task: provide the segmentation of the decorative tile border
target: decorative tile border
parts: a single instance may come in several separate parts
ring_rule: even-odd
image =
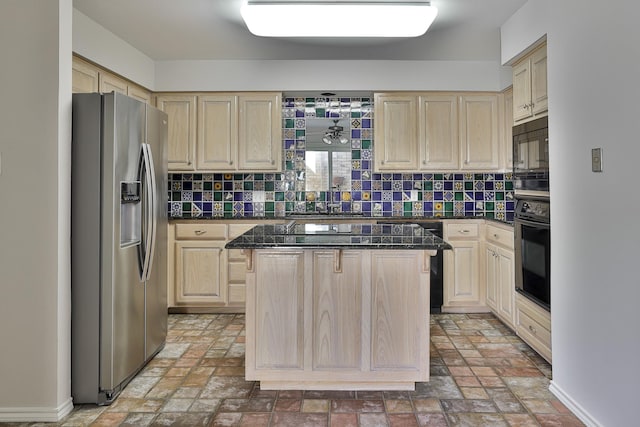
[[[352,171],[351,191],[334,192],[334,200],[341,200],[341,210],[375,217],[406,216],[444,217],[465,216],[478,216],[513,221],[514,203],[512,173],[374,173],[372,158],[373,136],[373,104],[371,98],[284,98],[283,103],[283,129],[284,173],[230,174],[169,174],[169,215],[174,218],[213,217],[237,218],[244,217],[282,217],[291,212],[312,212],[325,209],[330,192],[305,192],[304,172],[305,166],[306,118],[325,117],[351,118],[349,133],[351,137]]]

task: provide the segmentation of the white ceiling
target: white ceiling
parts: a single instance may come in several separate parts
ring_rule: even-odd
[[[439,12],[435,22],[426,34],[418,38],[397,40],[365,39],[348,40],[324,39],[272,39],[256,37],[245,28],[239,11],[242,0],[72,0],[75,8],[154,60],[321,60],[325,59],[426,60],[500,60],[499,27],[528,0],[432,0],[431,4],[437,7]]]

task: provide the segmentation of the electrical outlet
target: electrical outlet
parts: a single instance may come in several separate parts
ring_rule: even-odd
[[[595,172],[602,172],[602,149],[600,148],[595,148],[591,150],[592,164],[592,171]]]

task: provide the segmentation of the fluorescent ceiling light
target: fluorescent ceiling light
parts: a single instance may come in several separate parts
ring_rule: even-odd
[[[427,1],[409,1],[403,2],[381,1],[286,1],[244,0],[241,9],[241,14],[250,32],[258,36],[275,37],[417,37],[425,33],[437,15],[437,9]]]

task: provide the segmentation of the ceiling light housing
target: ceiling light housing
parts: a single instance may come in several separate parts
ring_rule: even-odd
[[[250,32],[257,36],[272,37],[323,37],[327,38],[342,37],[418,37],[425,33],[437,15],[437,9],[431,5],[429,1],[406,1],[402,2],[384,1],[322,1],[318,0],[296,1],[242,0],[241,14]]]

